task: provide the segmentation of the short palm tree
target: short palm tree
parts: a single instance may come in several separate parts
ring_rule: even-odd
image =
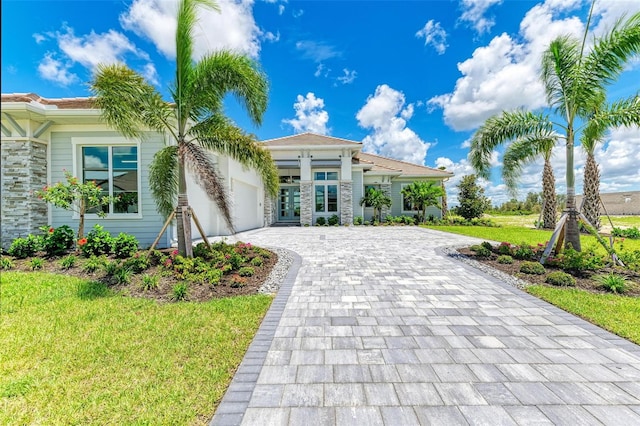
[[[589,52],[585,53],[585,45],[594,2],[590,12],[584,38],[579,40],[569,36],[561,36],[552,41],[542,58],[542,79],[549,104],[561,120],[553,122],[548,115],[522,111],[505,112],[489,118],[473,136],[470,157],[471,163],[480,176],[488,178],[489,174],[491,153],[497,146],[517,140],[541,140],[556,137],[556,133],[560,134],[566,149],[567,220],[565,228],[565,243],[580,251],[580,241],[575,198],[574,149],[576,135],[584,130],[584,135],[603,134],[603,129],[618,126],[637,125],[640,121],[638,95],[602,107],[606,94],[606,86],[615,80],[623,70],[626,62],[640,52],[640,12],[623,22],[619,21],[607,34],[595,39]]]
[[[542,156],[544,159],[544,164],[542,176],[543,196],[543,211],[542,215],[543,219],[543,228],[548,229],[554,229],[556,225],[557,215],[557,206],[555,186],[555,179],[551,162],[552,150],[558,137],[551,138],[543,138],[531,140],[526,138],[517,140],[508,146],[504,154],[502,174],[505,183],[510,192],[514,195],[517,191],[518,180],[521,174],[524,165]]]
[[[369,188],[366,193],[364,197],[361,198],[360,203],[361,207],[363,205],[373,207],[374,211],[374,220],[382,221],[382,211],[384,207],[390,208],[392,204],[391,198],[385,194],[382,190],[374,188]]]
[[[267,104],[268,86],[265,76],[254,61],[243,55],[226,51],[220,51],[206,55],[197,62],[193,60],[193,29],[197,21],[197,6],[218,10],[217,5],[210,0],[180,0],[178,7],[176,42],[176,77],[171,89],[172,103],[165,102],[160,93],[139,74],[122,64],[99,66],[91,85],[97,107],[101,108],[103,117],[107,124],[121,132],[125,137],[142,138],[146,129],[169,135],[175,142],[157,153],[150,168],[150,187],[159,211],[167,217],[175,210],[178,233],[178,250],[183,255],[191,244],[185,235],[182,217],[182,207],[188,206],[186,170],[193,172],[197,182],[217,205],[232,232],[233,227],[229,205],[222,180],[209,156],[209,150],[229,156],[243,164],[255,168],[261,176],[269,194],[275,196],[278,186],[277,171],[269,153],[257,144],[254,137],[242,131],[223,114],[223,98],[228,93],[233,94],[245,108],[253,124],[260,124]]]
[[[422,222],[426,222],[426,209],[430,206],[435,206],[441,209],[440,199],[443,195],[443,189],[438,185],[432,182],[416,181],[404,187],[401,192],[405,198],[407,200],[413,204],[421,212],[420,217]]]

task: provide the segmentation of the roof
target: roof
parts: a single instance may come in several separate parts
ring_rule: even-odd
[[[302,133],[291,136],[263,141],[264,144],[268,147],[280,147],[315,146],[322,147],[327,146],[345,146],[347,145],[355,147],[362,147],[361,143],[333,137],[310,133]]]
[[[1,103],[18,103],[39,104],[45,107],[63,109],[94,109],[93,102],[93,98],[86,97],[66,98],[45,98],[33,93],[19,94],[21,93],[14,93],[10,94],[1,94]]]
[[[453,176],[452,172],[415,164],[367,153],[360,152],[356,156],[357,159],[375,164],[372,170],[377,170],[382,171],[388,169],[399,171],[405,176],[417,176],[442,177],[444,178]]]

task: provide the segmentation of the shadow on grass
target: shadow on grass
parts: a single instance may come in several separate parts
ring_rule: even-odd
[[[77,287],[77,296],[82,300],[93,300],[95,299],[109,296],[112,293],[105,283],[100,282],[96,281],[86,281],[78,284]]]

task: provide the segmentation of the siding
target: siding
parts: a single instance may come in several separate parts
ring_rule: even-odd
[[[393,181],[391,190],[392,192],[392,204],[391,213],[393,216],[397,216],[405,214],[408,215],[409,213],[402,212],[402,205],[403,207],[401,191],[404,184],[410,184],[415,180],[408,180],[406,181]],[[431,206],[426,209],[426,214],[427,218],[431,215],[437,218],[442,218],[442,213],[440,209],[434,206]],[[412,212],[412,214],[416,214],[418,212]],[[431,181],[433,179],[428,179]]]
[[[363,191],[363,175],[362,171],[352,171],[353,189],[353,216],[364,216],[363,211],[363,206],[360,205],[360,201],[364,195]]]
[[[100,224],[114,236],[121,232],[129,233],[137,238],[142,248],[150,247],[164,224],[164,219],[156,210],[155,204],[149,190],[149,166],[155,153],[164,147],[162,136],[157,134],[152,134],[140,144],[141,202],[141,217],[112,219],[108,218],[85,218],[85,236],[96,223]],[[51,164],[50,168],[51,184],[64,180],[64,169],[74,171],[72,138],[112,137],[122,139],[118,133],[101,131],[97,132],[85,131],[81,132],[51,132]],[[73,213],[62,209],[52,207],[52,226],[57,227],[66,224],[76,231],[78,227],[78,219],[73,219]],[[159,243],[159,247],[165,247],[169,245],[169,237],[166,231]]]

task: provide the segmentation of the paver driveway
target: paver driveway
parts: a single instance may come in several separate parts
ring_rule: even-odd
[[[604,424],[629,426],[640,425],[640,348],[440,253],[437,247],[478,242],[474,239],[411,227],[312,227],[308,228],[268,228],[237,235],[238,239],[261,245],[287,248],[301,255],[299,274],[282,288],[211,424],[276,425],[345,425],[480,424],[501,425],[556,424],[577,425]]]

